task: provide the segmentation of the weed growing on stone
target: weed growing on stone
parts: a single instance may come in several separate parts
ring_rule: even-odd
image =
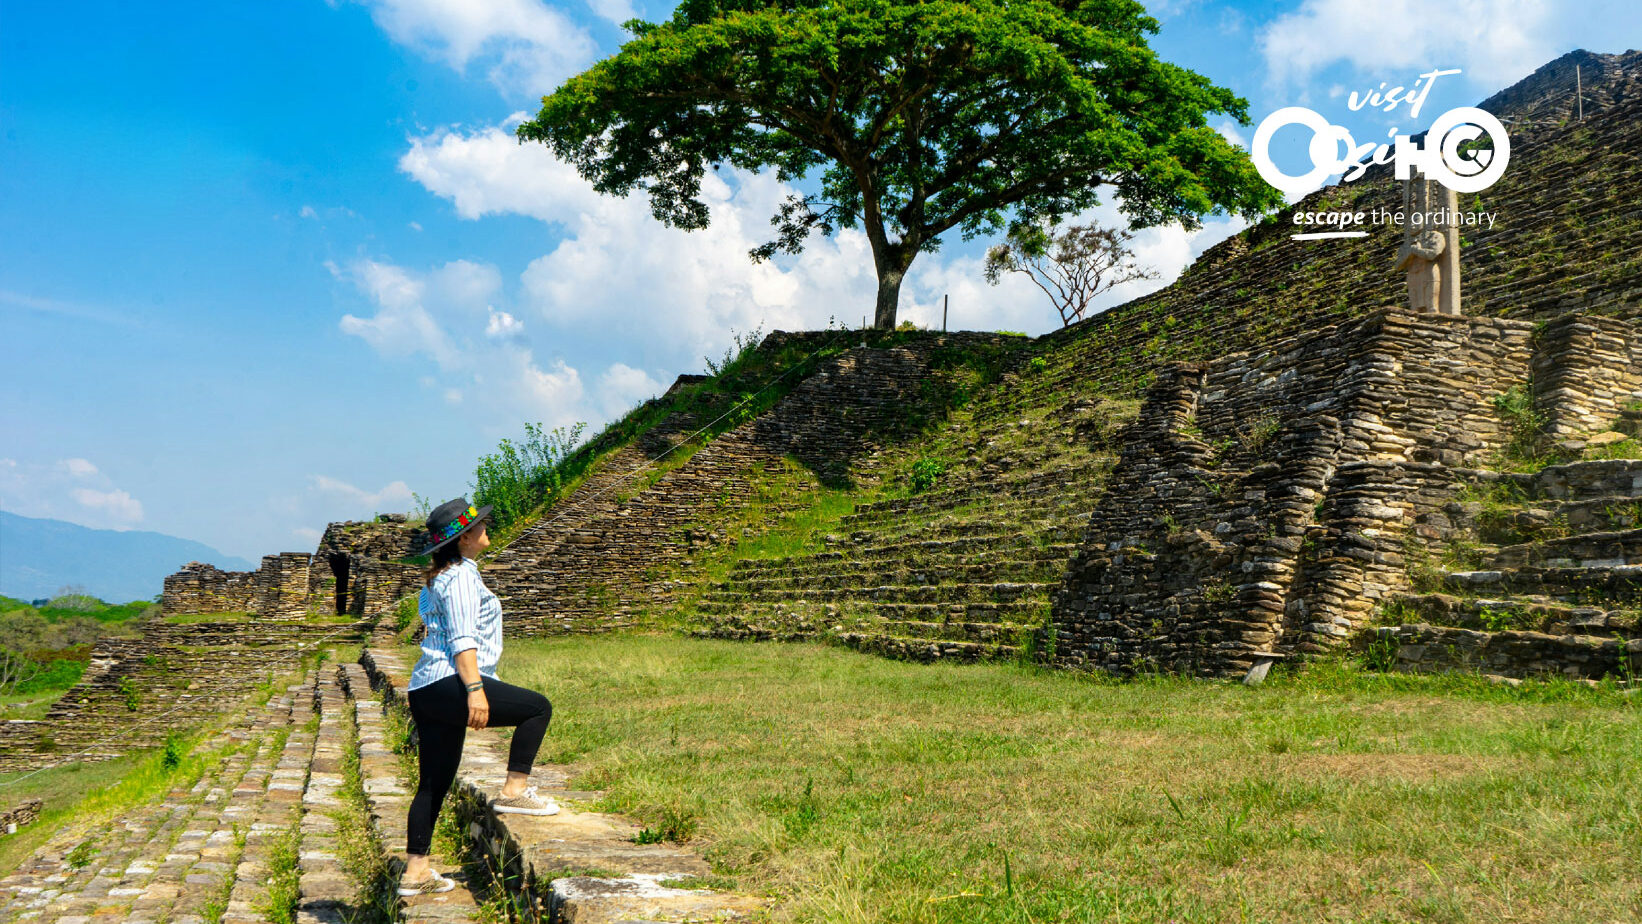
[[[300,898],[300,874],[299,859],[301,835],[299,817],[282,836],[272,844],[269,852],[266,903],[257,910],[270,924],[294,924],[297,904]]]
[[[64,861],[70,868],[78,869],[83,868],[89,864],[94,856],[100,852],[93,840],[88,839],[78,844],[65,856]]]
[[[945,463],[940,459],[926,456],[917,460],[912,466],[909,476],[909,483],[914,493],[920,493],[929,489],[946,473]]]

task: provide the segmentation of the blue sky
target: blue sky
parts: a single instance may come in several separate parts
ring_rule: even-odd
[[[105,528],[144,528],[193,539],[243,557],[311,548],[326,522],[410,508],[412,490],[438,501],[467,491],[476,459],[529,422],[602,424],[725,349],[734,330],[818,327],[867,314],[874,289],[870,257],[858,232],[814,241],[804,255],[756,267],[745,258],[785,191],[770,177],[731,173],[709,189],[714,226],[693,235],[660,227],[642,199],[602,199],[541,147],[516,145],[508,130],[561,80],[620,47],[626,17],[665,18],[671,6],[618,0],[404,0],[130,4],[0,0],[0,324],[10,355],[0,375],[0,508]],[[1628,0],[1557,4],[1527,0],[1238,3],[1173,0],[1148,5],[1164,26],[1152,42],[1162,55],[1246,96],[1254,122],[1281,106],[1309,105],[1368,141],[1395,125],[1416,132],[1449,107],[1471,104],[1576,46],[1609,53],[1642,45],[1642,16]],[[952,295],[952,327],[1046,331],[1059,322],[1044,297],[1022,280],[988,288],[979,272],[986,241],[953,242],[916,264],[902,294],[902,318],[937,323],[941,295]],[[1191,234],[1176,228],[1142,232],[1139,253],[1163,278],[1114,293],[1113,304],[1169,281],[1203,249],[1241,226],[1222,218]],[[1437,84],[1421,116],[1346,111],[1345,93],[1414,79],[1434,66],[1464,71]],[[1253,125],[1222,129],[1246,143]]]

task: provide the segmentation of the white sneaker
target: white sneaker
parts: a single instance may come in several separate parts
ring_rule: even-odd
[[[557,814],[561,808],[550,798],[538,798],[536,786],[528,786],[521,795],[513,797],[498,796],[492,803],[493,810],[498,813],[512,813],[542,816]]]
[[[430,872],[429,878],[415,882],[402,882],[398,889],[399,896],[411,896],[449,892],[456,887],[455,881],[444,877],[434,872]]]

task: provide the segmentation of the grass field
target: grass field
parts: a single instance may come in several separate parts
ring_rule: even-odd
[[[582,787],[608,790],[605,806],[702,850],[729,885],[782,897],[780,920],[846,922],[1273,921],[1642,921],[1641,713],[1625,693],[1553,681],[1502,688],[1473,677],[1380,675],[1327,664],[1256,687],[1165,678],[1123,683],[1007,665],[916,665],[819,645],[752,644],[631,635],[508,642],[501,676],[545,691],[556,707],[541,761],[574,764]]]

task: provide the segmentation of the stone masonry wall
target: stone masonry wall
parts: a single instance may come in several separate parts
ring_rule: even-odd
[[[163,612],[171,614],[225,612],[248,612],[278,618],[299,618],[306,613],[311,556],[306,553],[281,553],[264,557],[256,572],[224,572],[209,564],[191,561],[180,571],[167,577],[164,582],[161,603]]]
[[[1536,352],[1533,373],[1535,407],[1545,421],[1543,433],[1555,439],[1600,431],[1610,425],[1642,390],[1642,343],[1635,338],[1635,323],[1597,315],[1570,313],[1549,321],[1540,335],[1541,348]]]
[[[259,572],[225,572],[210,564],[195,561],[187,563],[180,571],[165,578],[163,585],[162,609],[169,613],[226,612],[248,612],[259,592],[256,581]]]
[[[330,523],[315,553],[288,552],[265,556],[256,572],[224,572],[208,564],[192,562],[165,580],[161,601],[162,611],[168,614],[246,612],[273,619],[302,619],[312,615],[360,615],[384,609],[420,584],[420,567],[400,561],[414,555],[423,543],[424,529],[408,524],[403,514],[386,514],[371,522]]]
[[[1535,347],[1534,325],[1523,321],[1416,314],[1399,309],[1384,309],[1306,336],[1279,341],[1263,354],[1234,353],[1210,364],[1181,364],[1161,370],[1129,432],[1118,464],[1055,604],[1056,658],[1064,664],[1127,671],[1144,665],[1211,675],[1244,670],[1261,651],[1304,652],[1323,650],[1361,626],[1362,618],[1389,590],[1403,584],[1402,540],[1411,528],[1442,532],[1433,515],[1457,488],[1463,471],[1501,449],[1507,435],[1492,401],[1512,385],[1527,385],[1533,368],[1561,370],[1557,389],[1535,390],[1545,409],[1565,420],[1577,419],[1580,408],[1617,407],[1637,397],[1634,381],[1612,373],[1609,362],[1581,363],[1590,350],[1578,321],[1566,320]],[[1633,324],[1605,319],[1599,324],[1611,352],[1629,356],[1640,344]]]

